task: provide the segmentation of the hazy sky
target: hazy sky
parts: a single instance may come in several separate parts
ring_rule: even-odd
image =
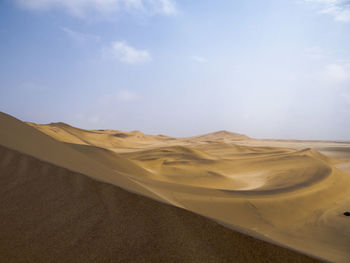
[[[338,140],[350,140],[350,1],[340,0],[220,0],[36,0],[0,0],[0,110],[23,120],[44,123],[61,121],[84,128],[110,128],[126,130],[139,130],[153,134],[161,133],[173,136],[189,136],[223,129],[242,133],[259,138],[329,139]]]

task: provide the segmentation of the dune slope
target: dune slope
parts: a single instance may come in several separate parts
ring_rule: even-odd
[[[97,180],[114,184],[133,192],[137,192],[152,198],[158,199],[163,201],[161,197],[157,196],[152,192],[132,181],[123,174],[123,170],[118,170],[107,166],[103,163],[90,157],[86,154],[82,154],[79,150],[75,149],[68,144],[60,142],[53,138],[22,122],[4,113],[0,113],[0,144],[4,146],[35,157],[41,160],[49,162],[58,166],[67,168],[67,169],[87,175]],[[128,171],[136,170],[136,173],[143,169],[134,164],[128,163]],[[114,155],[114,162],[121,163],[128,162],[121,157]]]
[[[350,239],[350,220],[342,214],[350,208],[350,175],[348,171],[337,164],[345,161],[332,158],[348,151],[338,151],[328,156],[315,150],[314,146],[321,150],[321,145],[331,145],[328,141],[324,143],[265,141],[251,139],[247,137],[224,131],[190,138],[173,138],[160,135],[156,136],[146,135],[140,132],[124,132],[116,130],[105,130],[87,131],[61,123],[47,125],[25,124],[3,113],[0,117],[0,124],[5,127],[0,132],[0,144],[54,165],[130,191],[205,216],[235,231],[327,261],[340,262],[348,262],[350,258],[348,246]],[[345,143],[342,149],[348,147]]]
[[[7,262],[203,262],[316,262],[316,260],[297,253],[250,237],[228,229],[210,220],[179,208],[160,203],[139,195],[133,194],[113,185],[103,183],[64,168],[56,166],[7,148],[0,146],[0,262]]]

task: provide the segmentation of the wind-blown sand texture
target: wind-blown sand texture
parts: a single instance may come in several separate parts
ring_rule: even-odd
[[[350,218],[343,215],[344,211],[350,211],[350,143],[259,140],[251,139],[243,135],[223,131],[189,138],[172,138],[164,135],[152,136],[136,131],[101,130],[89,131],[76,128],[63,123],[44,125],[22,122],[4,113],[0,115],[0,236],[0,262],[11,262],[182,262],[312,262],[321,261],[350,262]]]

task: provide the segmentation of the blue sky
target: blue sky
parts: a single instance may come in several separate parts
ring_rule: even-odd
[[[350,1],[340,0],[247,0],[243,1],[132,0],[0,0],[0,110],[26,121],[42,123],[61,121],[84,128],[110,128],[126,130],[141,130],[146,133],[176,136],[189,136],[223,129],[242,133],[259,138],[314,139],[350,140]]]

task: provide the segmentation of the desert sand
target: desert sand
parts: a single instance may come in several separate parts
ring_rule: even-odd
[[[62,123],[45,124],[25,123],[1,112],[0,117],[0,197],[1,232],[0,237],[0,262],[60,262],[64,261],[103,262],[314,262],[322,261],[350,262],[350,218],[342,214],[350,209],[350,143],[343,142],[263,140],[253,139],[244,135],[223,131],[187,138],[174,138],[163,135],[146,135],[139,131],[126,132],[118,130],[84,130]]]

